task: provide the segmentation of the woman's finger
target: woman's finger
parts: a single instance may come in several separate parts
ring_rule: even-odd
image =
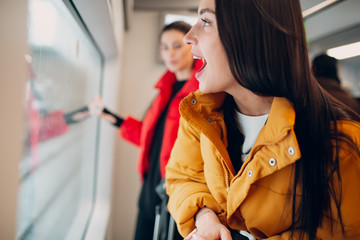
[[[195,233],[197,232],[197,228],[196,228],[183,240],[189,240],[194,239],[192,238]]]

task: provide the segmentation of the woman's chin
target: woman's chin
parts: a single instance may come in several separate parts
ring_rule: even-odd
[[[211,93],[211,91],[205,86],[200,83],[199,86],[199,88],[200,92],[204,93],[208,94],[206,93]]]
[[[176,72],[177,71],[177,67],[171,64],[167,63],[165,65],[168,71],[172,72]]]

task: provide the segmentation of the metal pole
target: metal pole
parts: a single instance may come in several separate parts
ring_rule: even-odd
[[[158,240],[159,236],[160,218],[160,205],[157,205],[155,208],[155,210],[156,214],[154,227],[153,240]]]
[[[175,222],[172,216],[170,215],[169,221],[168,236],[167,240],[173,240],[174,238]]]
[[[343,1],[345,0],[327,0],[314,6],[304,11],[303,12],[303,17],[304,19],[314,15],[330,7]]]

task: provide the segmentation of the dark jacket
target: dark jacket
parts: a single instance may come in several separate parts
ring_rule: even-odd
[[[327,92],[338,100],[345,104],[347,106],[354,110],[356,113],[360,114],[360,105],[355,98],[354,98],[347,92],[343,89],[341,87],[339,83],[334,79],[328,78],[320,77],[317,79],[320,84]]]

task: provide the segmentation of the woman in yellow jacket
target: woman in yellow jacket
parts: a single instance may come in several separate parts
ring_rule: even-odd
[[[179,132],[166,169],[167,191],[170,197],[168,207],[178,226],[180,233],[187,239],[223,239],[360,239],[360,151],[360,129],[359,116],[324,92],[311,74],[300,4],[298,0],[201,0],[198,11],[198,21],[185,37],[185,41],[192,46],[192,54],[205,62],[196,75],[199,82],[199,91],[192,93],[180,103],[181,116]]]

